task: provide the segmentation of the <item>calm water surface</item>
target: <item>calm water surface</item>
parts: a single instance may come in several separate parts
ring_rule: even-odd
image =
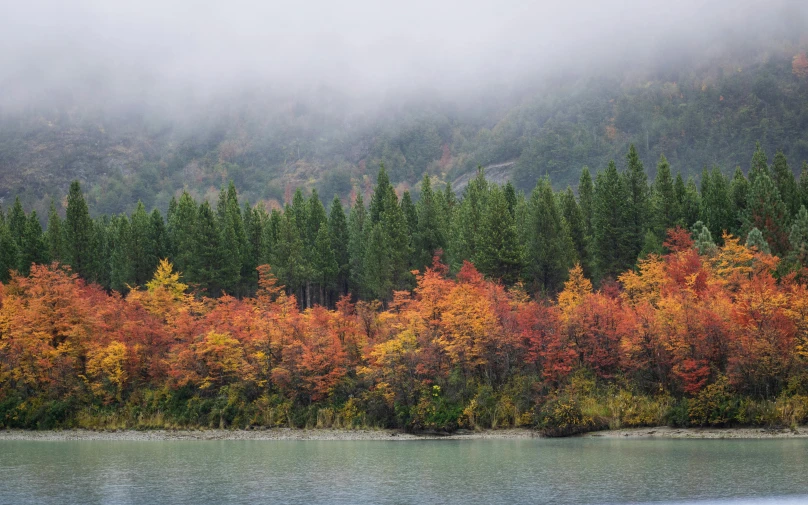
[[[177,441],[155,442],[96,441],[40,442],[0,441],[0,504],[254,504],[338,504],[369,503],[392,504],[542,504],[670,502],[725,503],[808,503],[808,440],[621,440],[593,439],[531,440],[399,441]]]

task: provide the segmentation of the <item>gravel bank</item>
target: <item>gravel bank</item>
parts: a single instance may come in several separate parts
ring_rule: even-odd
[[[615,438],[644,439],[653,438],[676,439],[762,439],[785,438],[808,438],[808,426],[802,426],[794,430],[787,428],[675,428],[668,427],[639,428],[612,430],[588,433],[580,436],[586,438]]]
[[[8,430],[0,431],[0,440],[63,441],[79,440],[132,441],[201,440],[377,440],[389,441],[481,439],[517,439],[539,437],[538,431],[523,429],[493,430],[474,432],[460,432],[450,435],[421,434],[415,435],[393,430],[342,430],[320,429],[308,430],[279,428],[277,429],[237,430],[159,430],[137,431],[133,430],[111,431],[67,430],[39,431],[17,430]]]
[[[273,429],[239,430],[131,430],[109,431],[73,430],[32,431],[26,430],[0,430],[0,440],[53,441],[156,441],[179,440],[279,440],[364,441],[467,440],[492,439],[500,440],[537,438],[541,436],[538,431],[526,429],[485,430],[481,431],[462,431],[450,435],[430,434],[412,434],[394,430],[350,430],[314,429],[310,430],[277,428]],[[799,438],[808,438],[808,425],[796,429],[742,428],[677,428],[665,427],[624,429],[593,432],[577,436],[583,438],[635,439],[750,439]]]

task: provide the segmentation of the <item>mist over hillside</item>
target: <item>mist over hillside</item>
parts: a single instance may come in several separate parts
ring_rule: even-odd
[[[283,204],[295,187],[317,188],[324,200],[369,191],[379,164],[385,163],[393,183],[418,195],[417,183],[426,171],[440,182],[461,185],[478,166],[500,166],[493,173],[527,191],[544,175],[558,188],[575,184],[583,166],[601,170],[611,158],[621,160],[632,142],[649,168],[663,152],[677,172],[698,177],[704,167],[747,168],[756,140],[771,154],[782,149],[796,172],[808,155],[808,76],[800,70],[801,57],[808,48],[808,9],[799,2],[682,2],[672,5],[627,2],[621,9],[587,1],[531,6],[458,2],[418,2],[392,7],[362,1],[337,6],[311,0],[294,9],[238,2],[202,9],[188,1],[117,6],[85,0],[68,8],[53,2],[35,2],[16,8],[0,24],[0,40],[9,50],[0,53],[0,197],[21,196],[25,205],[44,216],[51,199],[62,200],[72,179],[83,181],[92,213],[128,212],[140,199],[149,207],[166,208],[171,197],[185,189],[198,198],[214,199],[222,185],[233,179],[243,196],[252,203]]]

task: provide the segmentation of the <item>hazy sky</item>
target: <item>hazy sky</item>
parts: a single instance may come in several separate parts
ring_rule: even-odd
[[[122,2],[108,0],[0,1],[0,106],[22,105],[56,95],[76,99],[146,99],[179,92],[189,96],[201,96],[246,86],[285,92],[322,85],[361,94],[427,88],[446,91],[475,89],[488,83],[510,83],[524,75],[553,71],[564,65],[607,63],[626,55],[648,55],[662,44],[696,48],[701,41],[728,31],[753,37],[767,30],[805,22],[804,2],[785,0],[699,1],[695,0],[651,1],[541,1],[417,0],[392,2],[379,0],[345,1],[297,0],[287,2],[234,0],[227,1],[153,0]]]

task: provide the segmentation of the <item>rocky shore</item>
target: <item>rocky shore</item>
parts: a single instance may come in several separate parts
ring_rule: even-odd
[[[492,439],[498,440],[540,438],[541,434],[537,431],[528,429],[516,429],[469,431],[460,431],[450,434],[426,433],[415,434],[383,429],[376,430],[302,429],[276,428],[268,429],[234,430],[212,429],[186,430],[86,430],[80,429],[36,431],[30,430],[0,430],[0,441],[16,440],[37,441],[158,441],[181,440],[253,440],[260,441],[283,440],[359,441],[467,440]],[[638,439],[755,439],[808,438],[808,425],[793,429],[785,428],[675,428],[669,427],[635,428],[600,431],[578,435],[579,438]]]

